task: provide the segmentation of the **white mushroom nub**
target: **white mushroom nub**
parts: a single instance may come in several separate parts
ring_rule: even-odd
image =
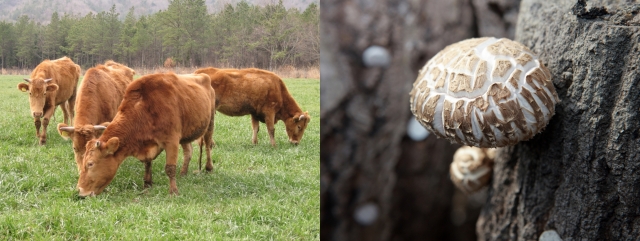
[[[437,54],[422,68],[410,94],[411,109],[417,120],[433,134],[447,139],[453,143],[481,147],[499,147],[511,145],[531,138],[545,127],[555,112],[554,106],[559,100],[551,79],[551,73],[526,46],[508,39],[484,38],[477,38],[462,41],[448,46]]]
[[[452,181],[459,189],[468,194],[475,192],[487,185],[491,178],[493,165],[495,156],[495,149],[491,148],[481,148],[465,146],[458,149],[454,155],[453,160],[450,166],[450,176]]]

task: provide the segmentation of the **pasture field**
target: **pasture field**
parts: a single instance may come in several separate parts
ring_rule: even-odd
[[[120,167],[116,176],[105,192],[94,198],[79,199],[75,188],[78,178],[71,142],[61,138],[55,129],[56,124],[63,121],[62,111],[59,107],[49,125],[47,144],[39,147],[29,109],[28,94],[20,92],[15,86],[26,76],[0,74],[0,240],[74,240],[78,239],[103,240],[319,240],[320,226],[319,180],[320,126],[320,81],[307,79],[285,79],[288,88],[303,110],[308,110],[312,118],[299,146],[289,144],[283,122],[276,123],[277,149],[271,147],[265,125],[261,123],[257,146],[251,144],[251,117],[232,117],[216,114],[214,138],[217,146],[213,148],[214,169],[212,173],[197,173],[199,149],[195,143],[189,175],[176,177],[180,195],[170,197],[168,179],[164,173],[165,157],[164,151],[153,163],[153,187],[143,191],[144,166],[136,159],[128,157]],[[180,153],[178,168],[183,164]]]

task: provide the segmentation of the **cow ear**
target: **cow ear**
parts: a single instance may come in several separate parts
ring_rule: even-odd
[[[19,83],[17,86],[17,88],[23,92],[25,92],[29,90],[29,85],[25,83]]]
[[[46,91],[48,92],[52,92],[58,90],[58,85],[56,84],[49,84],[48,86],[47,84]]]
[[[74,128],[73,126],[69,126],[63,123],[59,123],[57,126],[58,133],[66,140],[68,140],[73,137],[74,132]]]
[[[107,142],[107,154],[112,154],[116,152],[118,150],[119,146],[119,139],[116,137],[111,137]]]

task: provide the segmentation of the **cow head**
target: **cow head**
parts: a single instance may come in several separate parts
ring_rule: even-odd
[[[106,126],[110,123],[106,122],[100,125],[88,125],[73,127],[75,126],[69,126],[63,123],[59,123],[57,127],[58,132],[65,140],[71,139],[74,152],[74,157],[76,161],[79,174],[81,172],[83,159],[86,149],[86,143],[92,139],[98,138],[106,128]]]
[[[32,115],[35,118],[39,118],[43,116],[43,112],[48,93],[49,95],[54,91],[58,90],[58,84],[50,83],[51,79],[41,79],[37,78],[35,79],[24,79],[27,83],[19,83],[17,88],[23,92],[28,92],[30,96],[29,97],[30,106]]]
[[[86,151],[83,158],[81,171],[77,186],[79,190],[79,197],[94,196],[100,194],[113,179],[116,174],[118,168],[124,158],[125,157],[117,157],[113,154],[118,150],[120,144],[118,137],[111,137],[105,144],[98,139],[90,140],[86,145]]]
[[[310,121],[310,117],[307,111],[303,113],[298,113],[291,118],[285,120],[286,131],[289,137],[290,143],[297,145],[300,141],[307,126]]]

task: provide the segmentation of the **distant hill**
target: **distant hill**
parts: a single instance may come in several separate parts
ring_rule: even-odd
[[[48,24],[52,13],[56,11],[61,15],[68,13],[83,16],[90,12],[97,13],[104,11],[108,11],[115,3],[117,13],[120,13],[120,18],[123,19],[131,7],[135,7],[135,12],[137,16],[151,14],[168,8],[169,0],[139,0],[135,1],[125,0],[0,0],[0,20],[16,21],[21,15],[28,15],[31,19],[44,24]],[[235,5],[243,0],[205,0],[209,13],[219,12],[226,4],[230,4]],[[296,8],[302,11],[311,3],[315,3],[319,5],[319,0],[283,0],[283,3],[286,8]],[[250,4],[263,6],[270,4],[277,4],[279,0],[244,0]]]

